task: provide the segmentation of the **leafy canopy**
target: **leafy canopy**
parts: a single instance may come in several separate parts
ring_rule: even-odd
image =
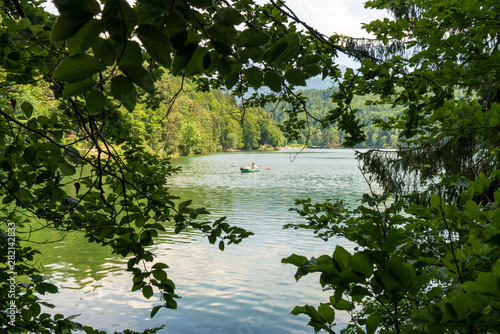
[[[282,128],[290,139],[297,139],[312,120],[326,127],[335,123],[346,135],[346,146],[362,143],[366,136],[352,101],[355,95],[373,94],[379,102],[404,107],[403,115],[378,124],[384,129],[399,129],[400,141],[410,144],[394,153],[369,153],[364,158],[367,177],[374,177],[387,193],[365,196],[365,204],[353,212],[337,202],[314,204],[299,200],[308,223],[297,226],[315,229],[324,238],[341,235],[359,246],[352,254],[338,246],[333,253],[312,260],[295,254],[283,261],[299,267],[296,277],[319,271],[321,286],[334,289],[332,299],[316,308],[308,305],[295,308],[293,314],[307,313],[315,330],[333,331],[335,309],[352,312],[354,321],[345,331],[362,332],[498,332],[498,291],[484,288],[498,281],[498,98],[498,32],[499,6],[497,1],[447,0],[368,1],[367,7],[390,10],[395,19],[376,20],[365,27],[376,35],[376,41],[350,39],[339,35],[325,37],[300,20],[281,0],[260,6],[249,0],[222,1],[200,0],[140,0],[132,6],[126,0],[54,0],[59,13],[56,17],[42,10],[41,1],[5,0],[1,2],[0,141],[0,185],[3,263],[11,263],[16,274],[31,276],[31,283],[17,286],[14,301],[17,311],[9,332],[59,332],[82,328],[88,333],[97,332],[60,315],[41,314],[38,294],[57,292],[26,264],[36,251],[11,238],[8,228],[15,225],[19,234],[26,228],[80,231],[87,240],[111,247],[115,253],[129,258],[126,270],[133,272],[132,288],[150,299],[157,292],[163,304],[153,307],[152,316],[162,307],[176,308],[174,284],[167,276],[168,265],[155,262],[150,247],[166,221],[174,221],[178,233],[191,226],[202,231],[211,243],[217,242],[221,249],[252,234],[223,221],[201,222],[196,218],[207,212],[169,194],[165,178],[174,171],[167,162],[147,152],[140,138],[133,137],[125,115],[134,113],[139,103],[155,105],[156,80],[164,70],[181,77],[195,78],[200,90],[225,87],[244,100],[244,107],[284,102],[288,116]],[[332,78],[338,85],[331,110],[319,118],[309,112],[305,98],[294,89],[316,75]],[[23,87],[45,85],[59,105],[43,114],[27,101],[20,105],[10,96]],[[340,51],[360,61],[360,68],[342,73],[334,60]],[[3,255],[11,245],[16,249],[16,262]],[[13,270],[7,265],[0,270],[4,283]],[[418,196],[429,182],[438,186],[424,196]],[[399,200],[384,206],[392,192]],[[246,98],[251,89],[267,88]],[[2,293],[8,293],[9,284],[1,283]],[[7,311],[9,300],[2,299],[2,309]],[[5,323],[11,321],[6,312],[0,314]]]

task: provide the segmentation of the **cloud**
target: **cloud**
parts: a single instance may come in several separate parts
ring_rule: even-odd
[[[365,0],[288,0],[286,4],[299,18],[322,33],[328,36],[335,34],[347,35],[354,37],[370,37],[361,27],[362,23],[367,23],[377,18],[383,17],[383,12],[363,8]]]

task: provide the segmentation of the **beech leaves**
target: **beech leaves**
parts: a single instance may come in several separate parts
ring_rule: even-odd
[[[275,37],[262,29],[249,25],[243,29],[235,29],[246,22],[241,10],[230,7],[212,8],[205,12],[199,10],[211,6],[212,2],[202,0],[180,3],[172,10],[160,1],[139,1],[133,9],[125,0],[109,0],[102,8],[96,0],[70,1],[54,1],[60,13],[52,32],[52,41],[67,41],[69,54],[56,68],[53,75],[54,80],[66,82],[63,98],[69,98],[84,94],[109,80],[111,84],[111,95],[130,111],[135,107],[138,97],[144,92],[154,95],[154,80],[145,61],[150,58],[176,75],[185,75],[189,77],[218,75],[226,89],[233,89],[240,84],[239,90],[257,89],[266,86],[274,92],[280,92],[284,83],[304,86],[307,79],[321,73],[317,58],[298,57],[301,50],[301,39],[298,33],[279,34]],[[195,29],[190,28],[192,19],[196,17]],[[151,20],[156,14],[161,20]],[[87,105],[91,109],[95,113],[95,106]],[[301,59],[301,64],[294,59]]]

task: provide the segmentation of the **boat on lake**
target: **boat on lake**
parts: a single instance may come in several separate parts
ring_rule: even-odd
[[[240,171],[243,173],[249,173],[260,172],[260,166],[242,166],[241,168],[240,166]]]

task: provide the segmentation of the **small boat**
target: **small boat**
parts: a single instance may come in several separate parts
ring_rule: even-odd
[[[260,166],[242,166],[240,169],[241,172],[244,173],[249,173],[260,172]]]

